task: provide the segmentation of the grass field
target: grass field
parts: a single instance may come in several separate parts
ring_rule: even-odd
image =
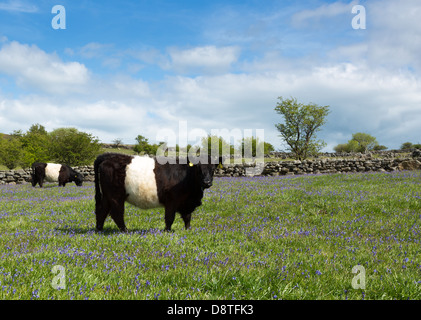
[[[44,189],[33,188],[29,185],[0,186],[0,299],[421,299],[421,172],[411,172],[348,174],[284,177],[215,178],[214,186],[206,191],[202,206],[193,213],[191,230],[184,230],[182,219],[177,215],[172,233],[164,233],[164,213],[162,208],[144,211],[126,204],[126,224],[131,233],[121,234],[112,220],[108,217],[103,233],[95,232],[93,184],[87,183],[78,188],[74,184],[61,188],[49,183]],[[353,274],[355,265],[360,270]]]

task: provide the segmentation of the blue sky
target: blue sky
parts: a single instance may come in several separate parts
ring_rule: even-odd
[[[134,143],[135,136],[142,134],[154,142],[165,132],[175,132],[177,142],[184,144],[179,121],[186,122],[190,143],[196,141],[193,129],[209,133],[213,130],[264,129],[265,139],[280,150],[286,149],[273,125],[283,120],[274,111],[278,97],[296,97],[300,102],[331,106],[328,121],[318,136],[327,143],[326,151],[332,151],[333,146],[348,141],[354,132],[367,132],[377,137],[379,143],[396,149],[404,142],[420,142],[421,103],[420,60],[421,44],[421,4],[418,0],[327,1],[317,0],[295,1],[92,1],[55,1],[1,0],[0,5],[0,132],[7,133],[17,129],[25,131],[34,123],[40,123],[50,130],[60,127],[73,127],[92,133],[105,143],[120,137],[126,143]],[[366,29],[353,30],[352,21],[356,15],[351,12],[354,5],[362,5],[366,10]],[[66,29],[53,29],[51,22],[56,15],[50,11],[56,5],[62,5],[66,12]]]

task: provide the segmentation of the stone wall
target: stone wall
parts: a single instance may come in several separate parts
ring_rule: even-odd
[[[366,172],[391,172],[399,170],[421,170],[421,157],[417,158],[372,159],[367,160],[361,159],[315,159],[315,160],[267,162],[264,165],[258,166],[251,164],[227,164],[222,168],[218,168],[215,173],[215,176],[234,176],[272,175],[270,176],[285,175],[316,174],[339,173]],[[0,171],[0,184],[22,184],[31,182],[30,169],[23,169],[19,170]],[[94,175],[93,166],[82,166],[73,168],[83,174],[85,181],[94,181]]]
[[[375,159],[369,160],[347,159],[332,159],[293,161],[266,162],[262,170],[256,168],[256,172],[261,172],[260,175],[270,175],[274,176],[281,175],[319,174],[333,173],[372,172],[389,172],[401,170],[417,170],[421,169],[421,159],[404,158],[406,159]],[[254,175],[246,172],[247,166],[241,165],[226,165],[221,169],[217,169],[216,175],[221,176],[237,176]]]
[[[18,184],[27,183],[31,178],[30,172],[29,168],[24,170],[18,170],[0,171],[0,185],[5,184]]]
[[[385,158],[405,157],[409,155],[414,152],[421,152],[417,149],[409,149],[407,150],[394,150],[370,151],[366,153],[359,153],[361,152],[355,153],[338,152],[328,153],[330,152],[322,153],[318,153],[316,157],[319,158],[355,158],[362,159],[374,157]],[[287,152],[282,152],[274,151],[264,157],[268,158],[269,157],[281,159],[289,159],[294,158],[293,153]]]

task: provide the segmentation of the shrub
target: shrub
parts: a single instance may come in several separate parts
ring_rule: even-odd
[[[21,158],[23,153],[22,149],[22,145],[18,137],[10,136],[6,138],[0,136],[0,163],[6,166],[10,170],[16,167],[21,164]]]
[[[100,153],[101,147],[98,139],[87,133],[78,131],[76,128],[60,128],[52,131],[49,135],[49,142],[48,152],[50,160],[70,165],[71,166],[75,166],[91,164],[94,160],[96,156]]]

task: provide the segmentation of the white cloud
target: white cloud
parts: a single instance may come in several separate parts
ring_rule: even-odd
[[[172,68],[177,71],[182,73],[191,71],[195,72],[214,73],[226,72],[230,70],[231,65],[237,61],[240,51],[238,47],[223,47],[219,48],[215,46],[206,46],[202,47],[199,47],[183,50],[176,48],[169,49],[169,53],[172,63]]]
[[[38,8],[34,5],[24,1],[14,0],[9,0],[8,2],[4,3],[0,3],[0,10],[8,11],[17,12],[31,13],[38,12]]]
[[[153,108],[150,103],[134,101],[98,100],[92,102],[88,102],[78,98],[60,101],[51,97],[43,97],[31,95],[18,99],[9,99],[0,96],[0,124],[1,132],[8,133],[18,129],[25,131],[34,123],[39,123],[45,126],[48,131],[61,127],[75,127],[99,137],[104,142],[110,142],[116,138],[122,138],[125,142],[133,143],[136,136],[145,133],[149,136],[154,136],[154,131],[157,127],[156,122],[153,122],[148,114]]]
[[[64,62],[55,54],[48,54],[34,45],[31,46],[13,41],[3,45],[0,51],[0,72],[8,75],[14,78],[17,84],[29,89],[37,89],[49,93],[65,93],[81,91],[89,79],[89,73],[86,67],[82,64],[78,62]]]
[[[324,4],[314,9],[307,10],[303,10],[296,13],[291,17],[291,21],[294,27],[309,26],[309,22],[314,23],[324,19],[330,19],[342,15],[351,13],[351,10],[354,5],[358,4],[359,1],[354,1],[347,3],[339,2],[339,1],[327,4]]]
[[[123,97],[132,99],[134,98],[138,99],[143,98],[151,98],[151,91],[148,83],[142,80],[134,79],[127,77],[118,77],[111,81],[111,90],[114,90],[115,94],[114,95],[124,99]]]
[[[416,0],[408,0],[399,2],[389,1],[371,1],[366,4],[367,22],[367,29],[358,31],[361,37],[360,41],[335,47],[327,53],[330,61],[349,61],[360,64],[365,63],[372,69],[379,67],[397,71],[401,69],[414,69],[421,72],[421,61],[419,58],[421,50],[421,25],[419,22],[421,15],[421,3]]]
[[[88,59],[102,57],[105,55],[105,51],[112,48],[113,46],[109,44],[105,44],[94,42],[90,42],[79,49],[78,51],[81,56]]]
[[[161,53],[158,49],[154,48],[144,48],[140,50],[128,50],[127,54],[132,57],[145,63],[150,64],[154,64],[158,65],[161,69],[166,70],[170,69],[170,64],[169,57],[165,54]]]
[[[421,50],[421,26],[420,22],[421,12],[421,5],[420,1],[415,0],[397,1],[381,1],[369,2],[366,10],[370,13],[367,17],[368,45],[368,55],[370,64],[382,64],[389,67],[396,67],[409,66],[421,71],[421,60],[419,59]]]
[[[162,52],[156,48],[149,47],[138,50],[129,50],[123,54],[134,58],[150,65],[155,65],[166,71],[171,70],[183,74],[187,73],[208,74],[212,74],[229,72],[233,64],[237,62],[240,54],[240,48],[235,46],[218,47],[213,45],[201,46],[184,49],[177,47],[173,47],[167,48],[165,52]]]

